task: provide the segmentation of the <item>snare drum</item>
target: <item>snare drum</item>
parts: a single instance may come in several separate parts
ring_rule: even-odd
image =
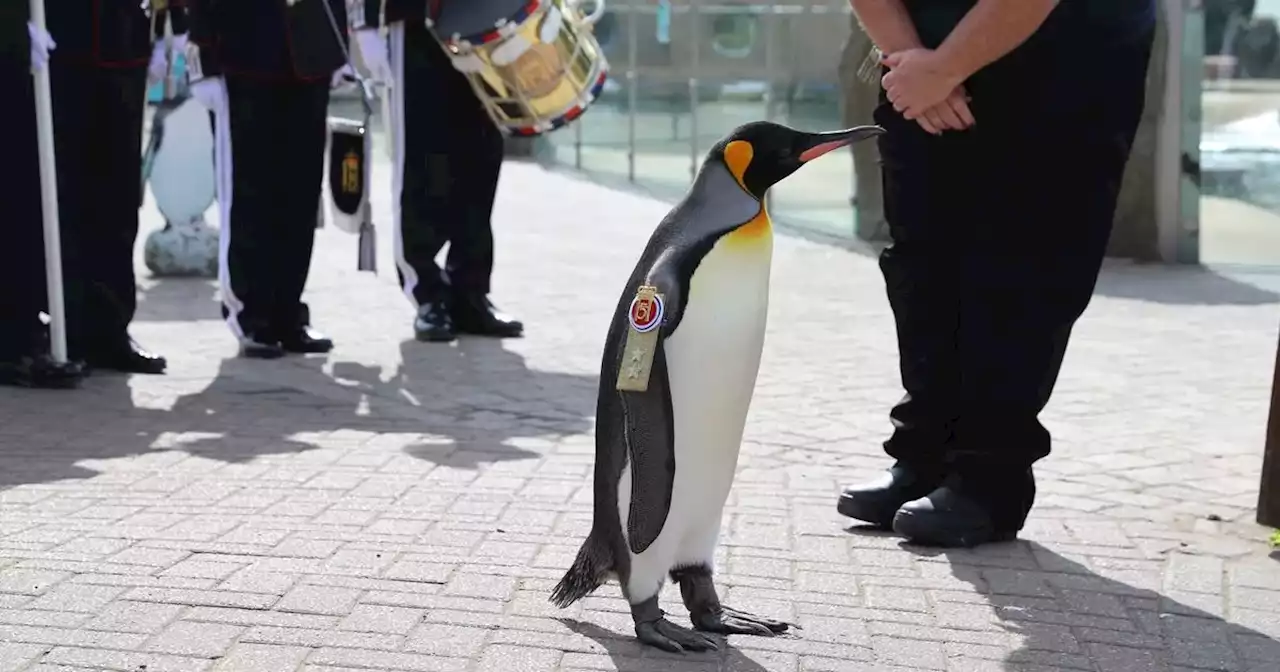
[[[605,0],[597,0],[594,12],[585,16],[578,7],[579,0],[467,0],[448,3],[426,24],[449,55],[455,68],[465,74],[495,124],[507,135],[535,136],[561,127],[579,117],[602,91],[609,66],[591,29],[603,14]]]

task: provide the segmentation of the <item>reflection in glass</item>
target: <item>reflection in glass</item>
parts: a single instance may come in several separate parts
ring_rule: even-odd
[[[1200,259],[1205,264],[1280,265],[1280,29],[1280,0],[1204,0],[1204,55],[1202,104],[1200,238]]]
[[[604,93],[574,126],[546,136],[554,161],[579,168],[603,182],[628,181],[662,198],[676,199],[688,188],[694,170],[711,146],[739,123],[767,119],[809,130],[832,130],[840,127],[839,59],[849,28],[848,0],[798,0],[786,3],[766,3],[737,0],[609,0],[596,34],[610,63],[610,80]],[[780,223],[819,229],[842,236],[854,235],[853,160],[846,149],[810,164],[771,191],[770,211]]]

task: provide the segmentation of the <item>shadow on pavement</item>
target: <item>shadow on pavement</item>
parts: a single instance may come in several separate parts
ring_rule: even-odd
[[[723,637],[715,637],[720,644],[720,650],[715,652],[672,654],[654,648],[641,645],[634,637],[622,635],[588,622],[570,618],[557,618],[560,622],[577,634],[593,641],[603,647],[612,660],[617,670],[661,670],[668,669],[691,670],[724,670],[734,672],[769,672],[765,667],[748,657],[738,649],[728,645]]]
[[[962,550],[927,549],[903,544],[902,549],[920,557],[946,560],[954,577],[973,586],[974,592],[983,597],[995,625],[1014,637],[1017,648],[1002,656],[1007,670],[1033,666],[1136,671],[1185,669],[1238,670],[1272,669],[1280,657],[1280,643],[1268,635],[1225,621],[1222,615],[1180,602],[1149,588],[1106,577],[1035,542],[1020,541]],[[1225,601],[1216,594],[1180,593],[1180,600],[1202,596],[1207,609],[1219,609]],[[1124,560],[1116,560],[1116,574],[1137,577],[1139,573],[1127,570]],[[985,609],[981,603],[950,603],[952,609]],[[981,646],[974,646],[975,655],[982,656]]]
[[[228,463],[244,463],[263,456],[294,454],[325,447],[324,435],[339,431],[439,436],[404,449],[409,456],[437,465],[474,470],[481,464],[539,458],[556,438],[588,431],[594,408],[596,377],[529,370],[520,354],[505,350],[499,340],[465,339],[453,344],[422,344],[410,341],[402,345],[402,362],[386,382],[379,377],[380,369],[351,362],[335,362],[333,378],[323,371],[324,357],[294,358],[273,362],[229,358],[221,361],[212,382],[199,391],[181,396],[139,400],[126,375],[95,374],[78,390],[46,391],[0,390],[0,489],[26,484],[90,478],[119,469],[163,471],[190,456]],[[129,465],[96,467],[92,461],[130,459]]]
[[[1103,296],[1172,305],[1231,305],[1248,306],[1280,303],[1280,276],[1269,276],[1241,274],[1225,274],[1211,269],[1137,265],[1139,266],[1105,268],[1099,277],[1095,293]]]
[[[239,380],[226,372],[227,360],[209,386],[192,395],[180,396],[169,409],[137,407],[127,375],[93,374],[79,390],[18,392],[5,400],[5,410],[0,423],[12,427],[0,441],[0,488],[99,476],[100,470],[79,463],[126,458],[133,460],[128,469],[160,471],[190,455],[228,463],[243,463],[264,455],[299,453],[319,446],[289,437],[299,431],[324,431],[310,416],[298,427],[263,423],[264,418],[278,418],[285,414],[264,413],[264,409],[299,404],[305,396],[296,390]],[[331,414],[330,430],[344,425],[342,418]]]
[[[400,365],[383,381],[382,369],[354,362],[333,362],[331,377],[367,398],[370,415],[376,416],[390,405],[421,419],[413,431],[444,437],[444,441],[423,443],[404,448],[407,455],[439,465],[473,470],[486,463],[538,458],[541,453],[525,448],[590,430],[594,413],[597,377],[529,369],[522,355],[505,348],[501,339],[463,337],[453,343],[422,343],[409,339],[400,345]],[[307,360],[321,366],[322,360]]]

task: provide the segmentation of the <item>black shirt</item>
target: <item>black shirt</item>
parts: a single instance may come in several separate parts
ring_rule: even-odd
[[[1082,36],[1091,33],[1104,34],[1121,40],[1130,38],[1143,36],[1155,26],[1157,19],[1156,0],[1061,0],[1059,9],[1064,9],[1064,18],[1072,32],[1079,31]]]
[[[1101,40],[1119,40],[1143,36],[1154,27],[1157,17],[1156,0],[1061,0],[1038,33],[1040,39],[1051,33],[1068,41],[1078,41],[1082,49]],[[937,48],[965,14],[977,4],[978,0],[903,0],[926,48]]]

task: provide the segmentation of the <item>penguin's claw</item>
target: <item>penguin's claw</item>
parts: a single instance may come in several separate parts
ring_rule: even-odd
[[[710,638],[697,632],[691,631],[676,625],[664,619],[636,624],[636,634],[639,641],[672,653],[681,653],[687,651],[712,651],[718,649],[718,644]]]
[[[697,630],[722,634],[742,634],[764,636],[771,636],[786,632],[790,625],[784,622],[757,616],[727,607],[720,607],[719,609],[691,614],[691,620]]]
[[[785,632],[792,627],[797,627],[787,622],[755,615],[728,607],[721,607],[726,614],[742,620],[746,620],[763,626],[775,634],[780,634]]]

